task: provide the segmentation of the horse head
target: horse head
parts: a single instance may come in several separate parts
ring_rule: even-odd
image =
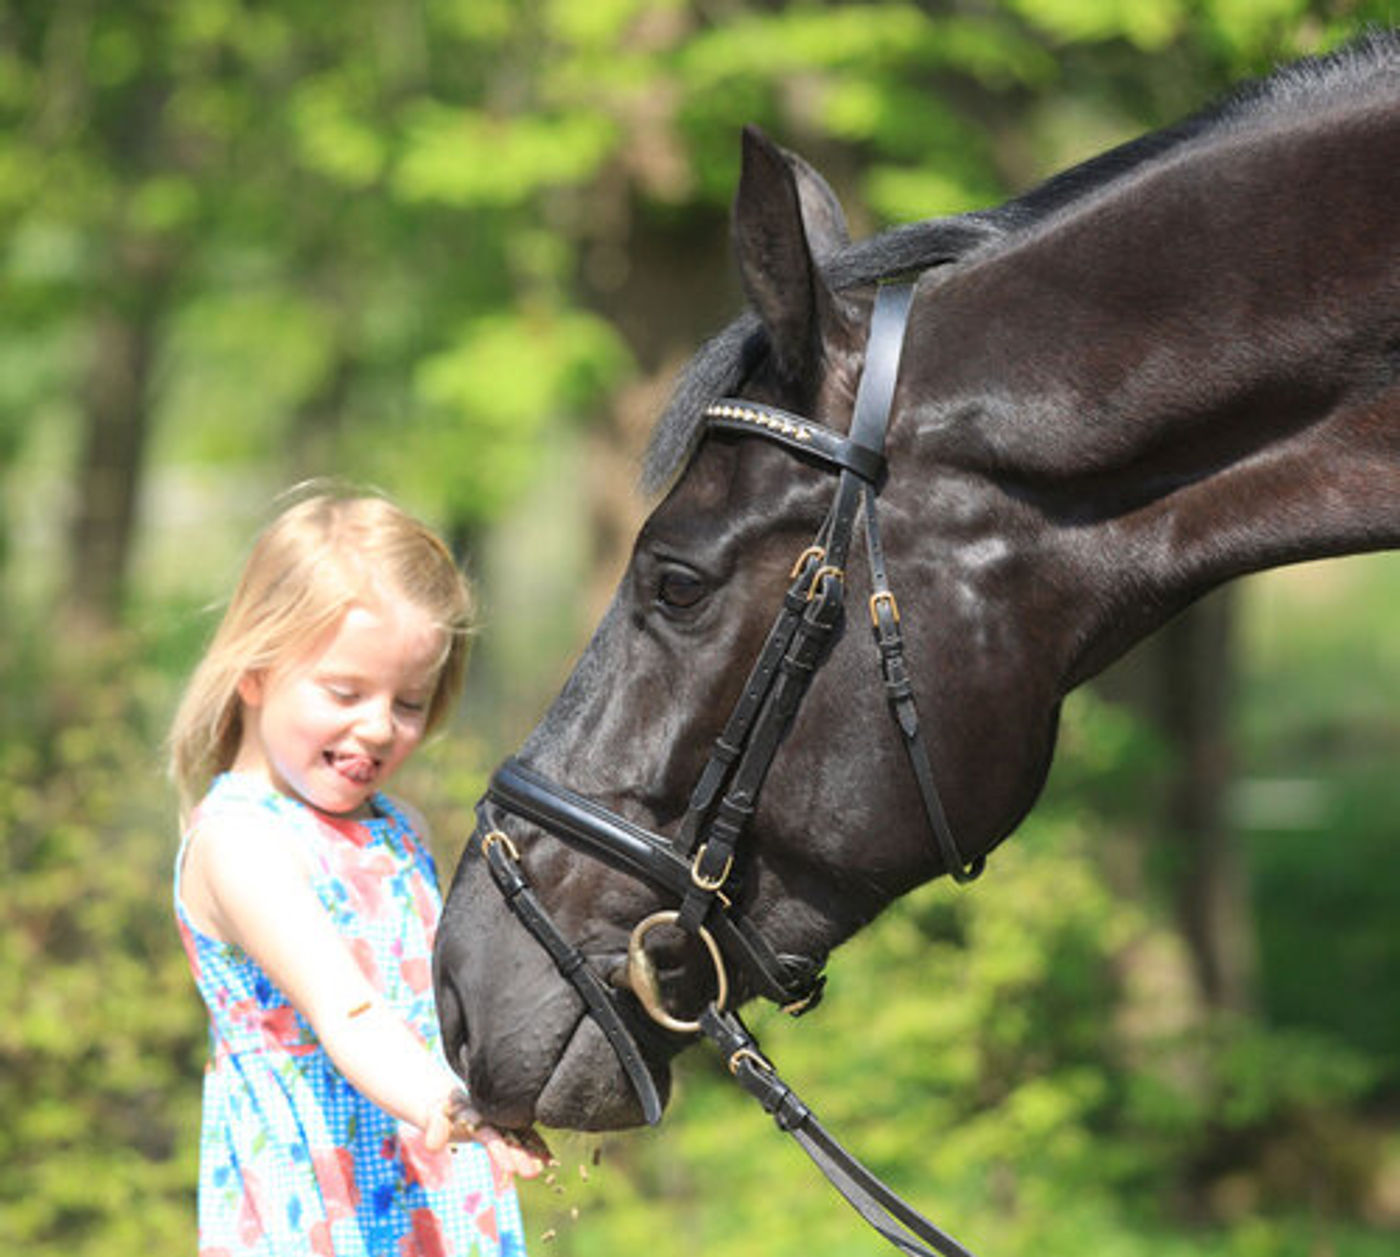
[[[966,875],[1031,807],[1048,769],[1062,697],[1204,592],[1243,573],[1298,560],[1400,545],[1400,268],[1391,216],[1400,192],[1400,42],[1380,37],[1064,174],[997,210],[918,225],[851,246],[836,198],[813,170],[749,131],[733,213],[734,252],[752,311],[698,355],[653,440],[652,477],[670,486],[642,528],[613,602],[560,694],[480,807],[481,830],[457,871],[438,938],[436,980],[447,1051],[487,1117],[503,1126],[619,1127],[657,1116],[672,1056],[693,1040],[692,1019],[712,1002],[794,992],[810,998],[827,954],[905,891],[944,872]],[[875,454],[849,431],[877,356],[869,330],[882,316],[881,280],[916,274]],[[771,769],[740,788],[750,753],[727,740],[751,690],[804,695],[746,738],[771,742]],[[786,610],[801,619],[835,587],[850,615],[834,615],[816,649],[793,650],[756,676]],[[878,513],[882,542],[832,570],[821,555],[840,501],[850,516]],[[785,431],[811,419],[827,433],[821,457]],[[867,605],[881,643],[899,630],[897,673],[863,626]],[[712,405],[725,394],[738,400],[733,422]]]
[[[833,494],[833,476],[788,448],[733,431],[711,432],[679,409],[659,439],[684,466],[642,529],[611,605],[568,681],[517,757],[522,764],[656,834],[673,834],[804,555],[821,527]],[[886,701],[872,639],[854,616],[838,625],[764,786],[728,885],[746,922],[797,981],[817,975],[830,951],[906,890],[944,871]],[[968,860],[991,847],[1030,805],[1047,766],[1054,722],[1052,687],[1025,653],[1013,659],[992,602],[950,582],[917,552],[914,522],[929,479],[899,420],[902,396],[918,384],[902,380],[895,398],[881,498],[891,570],[898,571],[910,668],[931,675],[937,655],[959,660],[941,668],[927,742],[949,824]],[[457,873],[438,945],[439,1001],[449,1043],[482,1111],[506,1126],[529,1122],[592,1130],[635,1123],[640,1113],[611,1046],[543,949],[533,944],[492,885],[484,860],[467,857]],[[844,217],[830,189],[811,168],[750,130],[734,210],[734,252],[756,318],[737,329],[744,397],[846,431],[861,375],[875,285],[832,286],[823,267],[848,247]],[[607,980],[622,970],[633,926],[674,903],[650,883],[518,823],[511,829],[526,877],[559,929]],[[697,945],[676,930],[660,930],[647,942],[669,1007],[695,1009],[714,994],[714,966]],[[668,1060],[691,1036],[649,1028],[638,1033],[650,1070],[665,1090]],[[868,597],[868,574],[847,574],[847,603],[863,609]],[[727,974],[736,1001],[756,993],[753,978],[742,966]],[[949,231],[960,249],[993,233],[970,221]],[[983,512],[966,499],[956,507],[972,529]],[[936,621],[921,613],[934,600],[944,605]]]

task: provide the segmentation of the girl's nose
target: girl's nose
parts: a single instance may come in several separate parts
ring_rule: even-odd
[[[384,746],[392,742],[394,736],[393,701],[377,699],[363,706],[356,724],[356,733],[363,742],[376,746]]]

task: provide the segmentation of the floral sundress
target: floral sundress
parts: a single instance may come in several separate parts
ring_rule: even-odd
[[[431,949],[441,905],[433,861],[405,814],[383,794],[373,797],[374,819],[356,822],[329,817],[248,777],[228,774],[218,778],[196,812],[176,862],[174,897],[180,935],[210,1017],[210,1058],[204,1078],[198,1200],[200,1257],[449,1257],[525,1257],[519,1201],[509,1180],[496,1175],[486,1151],[474,1142],[430,1155],[417,1132],[373,1104],[338,1073],[308,1024],[243,949],[200,932],[186,913],[179,888],[185,845],[206,819],[215,815],[251,826],[276,826],[309,853],[313,888],[382,1000],[404,1017],[436,1055],[441,1053],[431,979]]]

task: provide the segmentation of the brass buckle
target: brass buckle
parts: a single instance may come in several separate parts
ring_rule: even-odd
[[[706,878],[698,871],[709,843],[703,843],[697,851],[691,866],[690,875],[693,885],[706,893],[716,893],[720,891],[729,877],[733,867],[734,853],[730,853],[720,873],[714,878]]]
[[[698,1033],[701,1029],[699,1021],[683,1021],[671,1015],[664,1006],[654,964],[645,950],[645,936],[656,927],[676,924],[680,914],[674,910],[664,910],[650,915],[634,927],[628,946],[626,973],[626,983],[650,1017],[664,1028],[680,1034]],[[700,926],[696,932],[709,954],[716,973],[716,993],[713,1004],[722,1009],[727,1001],[729,986],[722,954],[716,941],[708,929]]]
[[[781,1012],[795,1018],[801,1016],[809,1010],[817,999],[820,991],[820,981],[814,990],[799,998],[781,1006]]]
[[[898,624],[900,620],[900,614],[897,602],[892,592],[886,591],[878,591],[870,596],[869,603],[869,611],[872,624],[877,629],[880,625],[878,615],[878,607],[880,603],[887,603],[890,609],[894,623]]]
[[[513,862],[520,863],[520,854],[514,843],[503,831],[497,829],[491,831],[482,837],[480,844],[482,856],[486,856],[492,846],[499,844],[503,845],[507,854]]]
[[[811,601],[815,596],[817,587],[824,577],[833,576],[837,581],[844,582],[844,570],[838,567],[824,564],[818,567],[809,585],[807,593],[807,600]]]
[[[731,1074],[737,1076],[739,1065],[746,1060],[761,1072],[770,1074],[774,1072],[771,1063],[756,1051],[748,1047],[740,1047],[728,1059],[728,1068]]]
[[[813,545],[804,550],[798,557],[794,564],[790,574],[790,580],[795,580],[808,562],[812,560],[819,562],[825,558],[825,549],[820,546]]]

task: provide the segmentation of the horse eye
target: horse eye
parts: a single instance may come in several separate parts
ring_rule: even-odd
[[[663,607],[681,610],[694,608],[706,594],[706,584],[694,573],[683,569],[671,568],[662,572],[659,577],[656,598]]]

